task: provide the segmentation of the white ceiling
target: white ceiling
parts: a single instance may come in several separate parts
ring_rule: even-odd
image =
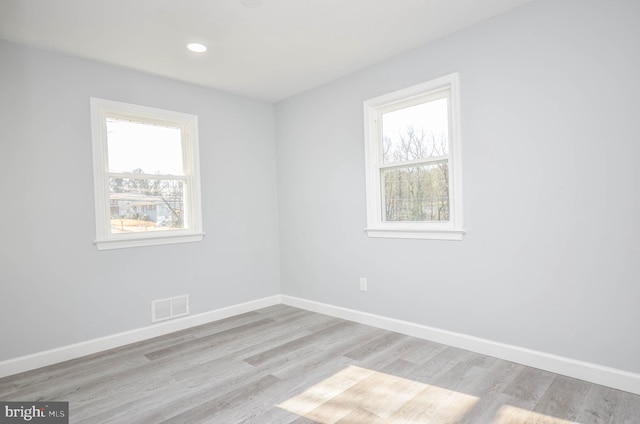
[[[139,0],[0,0],[0,38],[140,70],[270,102],[278,101],[398,54],[531,1],[525,0]],[[203,54],[194,54],[184,48],[192,40],[206,44],[210,50]]]

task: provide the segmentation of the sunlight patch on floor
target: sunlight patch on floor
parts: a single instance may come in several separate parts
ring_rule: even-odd
[[[574,421],[569,421],[542,414],[508,405],[503,405],[498,411],[494,421],[491,422],[494,424],[520,424],[524,423],[529,424],[579,424]]]
[[[432,422],[454,422],[461,417],[476,404],[479,398],[465,394],[391,375],[355,366],[349,366],[341,371],[278,405],[280,408],[323,424],[332,424],[342,420],[346,422],[358,422],[424,423],[427,418]]]

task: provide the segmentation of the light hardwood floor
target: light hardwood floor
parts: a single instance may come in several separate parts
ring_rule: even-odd
[[[6,401],[70,401],[70,423],[124,423],[129,424],[184,423],[297,423],[435,423],[497,423],[595,423],[640,424],[640,396],[635,395],[435,343],[282,305],[277,305],[194,328],[48,367],[0,379],[0,399]]]

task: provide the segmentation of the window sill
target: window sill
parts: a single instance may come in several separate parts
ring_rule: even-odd
[[[95,244],[98,250],[106,250],[126,248],[150,246],[171,244],[203,241],[204,233],[195,233],[197,234],[160,236],[140,238],[116,239],[95,241]]]
[[[370,238],[392,238],[413,239],[436,240],[461,241],[465,233],[465,229],[428,229],[406,228],[365,228],[365,231]]]

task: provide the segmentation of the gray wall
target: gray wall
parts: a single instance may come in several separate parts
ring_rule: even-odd
[[[275,105],[279,169],[278,180],[282,292],[286,294],[408,321],[639,373],[640,227],[640,78],[640,24],[640,3],[635,0],[541,0]],[[452,72],[459,72],[461,81],[465,238],[462,242],[370,239],[365,235],[365,194],[363,156],[363,100],[424,81]],[[369,278],[369,293],[359,292],[358,277]]]
[[[274,106],[153,76],[0,41],[0,174],[2,181],[2,203],[0,207],[0,335],[0,360],[6,359],[150,325],[150,300],[188,293],[191,297],[191,312],[195,314],[276,294],[280,291],[279,279]],[[95,232],[89,98],[93,96],[199,115],[204,241],[196,243],[97,252],[93,243]]]
[[[365,311],[640,373],[638,326],[640,319],[640,248],[636,241],[640,235],[640,173],[636,164],[640,154],[640,49],[639,2],[632,0],[539,0],[519,9],[288,100],[273,106],[165,79],[0,41],[0,174],[3,184],[0,212],[0,360],[150,325],[150,300],[186,293],[191,295],[193,314],[280,293]],[[192,113],[199,115],[205,242],[98,252],[95,247],[89,104],[92,96]],[[468,233],[462,242],[368,239],[365,234],[362,100],[456,71],[461,75],[465,219]],[[369,278],[369,293],[358,291],[358,277]]]

